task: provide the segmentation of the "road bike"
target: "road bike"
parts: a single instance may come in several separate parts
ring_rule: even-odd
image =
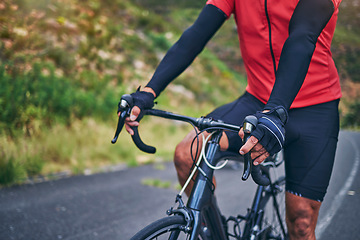
[[[228,240],[233,239],[240,240],[287,239],[287,230],[285,222],[285,178],[283,174],[278,175],[278,168],[284,161],[281,153],[271,156],[258,166],[253,165],[248,153],[243,158],[238,154],[220,151],[219,144],[223,131],[232,131],[239,132],[241,126],[245,132],[244,142],[248,138],[252,130],[256,127],[257,119],[252,116],[246,118],[242,126],[232,125],[207,117],[194,118],[157,109],[143,110],[137,121],[145,115],[150,115],[190,123],[197,133],[192,143],[202,147],[192,155],[194,162],[194,167],[187,181],[175,200],[177,207],[171,207],[167,212],[167,216],[148,225],[130,239],[135,240],[167,239],[212,240]],[[214,194],[215,187],[212,180],[214,171],[223,167],[227,164],[228,160],[242,161],[244,165],[242,177],[245,182],[251,174],[253,181],[258,184],[251,206],[242,214],[226,217],[222,215]],[[132,95],[122,95],[119,105],[119,118],[116,131],[112,143],[116,142],[125,122],[125,118],[129,116],[133,105]],[[144,143],[141,139],[137,127],[133,127],[134,133],[132,139],[137,147],[141,150],[148,153],[155,153],[157,149]],[[191,193],[186,204],[182,199],[182,195],[189,182],[193,180],[196,175]],[[204,136],[205,131],[207,136]]]

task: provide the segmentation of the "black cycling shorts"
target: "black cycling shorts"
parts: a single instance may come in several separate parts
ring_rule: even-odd
[[[297,195],[318,201],[322,201],[326,193],[330,178],[334,162],[339,130],[339,117],[338,108],[339,100],[329,102],[302,108],[291,109],[289,112],[289,120],[285,127],[286,132],[284,148],[286,179],[286,190]],[[232,102],[216,109],[208,115],[216,119],[220,119],[227,123],[240,125],[245,117],[263,109],[264,104],[250,94],[246,92],[243,96]],[[241,140],[237,133],[231,132],[226,132],[229,142],[229,149],[227,150],[238,152],[241,146]]]

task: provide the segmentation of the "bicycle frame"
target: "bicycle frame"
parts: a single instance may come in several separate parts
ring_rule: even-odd
[[[199,172],[196,177],[195,183],[187,203],[187,209],[191,212],[192,218],[192,227],[190,240],[196,240],[200,233],[203,222],[206,222],[207,231],[210,231],[212,239],[225,240],[229,239],[228,236],[227,229],[225,228],[221,213],[214,196],[214,190],[211,182],[213,178],[214,169],[210,168],[203,160],[198,168]],[[244,230],[242,235],[242,239],[254,239],[259,234],[261,229],[260,226],[264,213],[263,209],[270,197],[274,199],[274,206],[276,210],[277,217],[280,218],[278,207],[274,191],[275,186],[271,183],[268,187],[264,186],[258,185],[252,204],[251,209],[246,216],[237,216],[246,221],[245,222]],[[219,142],[221,137],[222,131],[216,131],[213,135],[207,145],[206,157],[211,166],[216,166],[221,159],[216,157],[216,154],[219,150]],[[281,228],[283,232],[285,232],[284,227],[281,222]],[[268,193],[263,195],[264,192]],[[268,176],[270,180],[269,173]]]
[[[201,173],[197,174],[196,180],[194,185],[190,196],[188,200],[187,206],[193,214],[193,227],[191,236],[190,240],[195,240],[199,234],[202,222],[202,213],[204,217],[206,222],[206,223],[209,228],[214,239],[223,240],[227,239],[227,234],[224,230],[222,223],[221,214],[218,207],[217,208],[216,200],[213,195],[212,183],[208,182],[213,180],[213,174],[214,170],[212,169],[203,161],[199,167]],[[215,158],[215,154],[219,151],[219,142],[221,137],[222,131],[217,131],[212,137],[207,146],[207,150],[206,157],[209,163],[214,166],[217,164],[216,160],[221,160]],[[218,231],[214,231],[215,228]]]

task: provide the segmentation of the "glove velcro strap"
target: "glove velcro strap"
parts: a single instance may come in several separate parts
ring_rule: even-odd
[[[284,134],[275,122],[274,121],[276,120],[273,120],[265,116],[259,119],[259,122],[258,126],[261,125],[265,128],[272,134],[274,135],[274,136],[277,140],[279,144],[280,148],[282,148],[285,140],[285,138]]]
[[[282,106],[278,106],[272,109],[265,109],[270,111],[263,114],[274,114],[280,119],[283,124],[286,124],[288,120],[288,114],[286,109]]]
[[[283,148],[285,140],[285,132],[284,125],[287,120],[287,112],[282,106],[271,109],[269,112],[257,112],[254,116],[258,119],[258,123],[255,130],[250,134],[258,139],[260,143],[267,151],[271,155],[278,152]]]

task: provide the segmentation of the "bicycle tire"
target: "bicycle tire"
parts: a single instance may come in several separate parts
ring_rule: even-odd
[[[129,240],[154,240],[171,239],[184,240],[189,239],[190,235],[184,232],[186,224],[184,216],[180,215],[174,215],[172,216],[166,217],[158,220],[150,224],[141,230]],[[205,240],[200,234],[199,240]]]
[[[261,225],[261,234],[259,234],[259,240],[280,240],[287,239],[287,230],[285,217],[285,177],[283,176],[276,180],[273,184],[274,189],[275,193],[275,198],[271,196],[267,201],[264,208],[264,214]],[[276,203],[278,207],[275,207],[275,200],[276,198]],[[267,194],[272,194],[268,192]]]

